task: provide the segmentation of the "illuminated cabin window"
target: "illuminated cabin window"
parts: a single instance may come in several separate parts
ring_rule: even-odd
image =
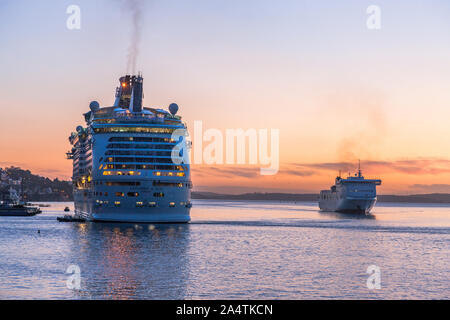
[[[149,204],[149,207],[156,207],[156,202],[149,202],[148,206]]]
[[[139,165],[131,164],[109,164],[104,167],[108,166],[108,169],[135,169],[139,170],[143,169],[150,170],[175,170],[184,171],[184,169],[182,166],[176,165],[158,164],[160,165],[143,165],[137,164]],[[125,175],[128,173],[121,171],[117,171],[117,175]],[[132,174],[132,171],[128,172]]]
[[[167,163],[171,164],[173,163],[172,158],[163,158],[143,157],[122,157],[118,156],[113,159],[114,158],[108,158],[105,160],[106,162],[123,163],[135,162],[142,163]],[[112,169],[111,165],[105,165],[105,168],[110,169]]]
[[[170,202],[169,205],[169,207],[175,207],[175,203],[174,202]]]
[[[114,194],[118,197],[124,197],[124,193],[122,192],[117,192]]]
[[[138,197],[139,195],[139,193],[137,192],[128,192],[127,195],[129,197]]]
[[[144,206],[143,202],[136,202],[136,207],[143,207]]]
[[[105,171],[104,170],[103,175],[115,175],[119,176],[128,175],[132,176],[135,175],[141,175],[141,172],[137,171],[123,171],[125,172],[119,171],[114,171],[116,172],[110,171]]]
[[[153,186],[160,186],[177,187],[183,187],[183,183],[179,182],[169,182],[157,181],[153,181]]]
[[[156,171],[158,172],[153,172],[153,175],[158,176],[173,176],[184,177],[185,175],[185,173],[183,172],[164,172]]]
[[[120,201],[115,201],[114,203],[116,207],[119,207],[121,203]]]
[[[140,144],[134,143],[136,144],[115,143],[111,143],[113,144],[108,144],[107,147],[109,149],[160,149],[171,150],[174,148],[174,144],[169,144],[171,145],[165,144]]]
[[[114,123],[117,121],[114,119],[94,119],[93,121],[96,123]]]
[[[172,128],[166,128],[144,127],[122,127],[116,126],[118,127],[112,127],[94,128],[94,133],[98,134],[105,133],[159,133],[166,133],[170,134],[174,132],[176,129]]]
[[[108,186],[140,186],[141,184],[140,182],[130,181],[111,181],[104,183]]]
[[[111,142],[125,142],[129,141],[140,142],[168,142],[172,143],[176,142],[175,139],[170,138],[150,137],[112,137],[108,140]]]
[[[132,155],[151,156],[160,156],[171,157],[171,151],[143,151],[137,150],[139,151],[131,150],[109,150],[105,152],[105,155],[112,155],[116,156],[127,155]]]
[[[156,192],[152,195],[155,197],[164,197],[164,193],[160,192]]]

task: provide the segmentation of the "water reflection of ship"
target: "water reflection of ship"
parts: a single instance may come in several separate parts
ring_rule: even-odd
[[[188,256],[186,252],[189,241],[189,225],[144,225],[122,224],[75,224],[74,228],[76,241],[71,254],[71,259],[79,265],[82,273],[82,286],[78,298],[110,299],[183,299],[186,295],[186,281],[188,277]]]

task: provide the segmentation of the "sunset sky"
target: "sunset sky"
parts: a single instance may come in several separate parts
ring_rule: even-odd
[[[145,107],[166,107],[173,101],[180,105],[180,113],[191,128],[195,120],[202,120],[204,129],[280,129],[280,171],[274,176],[259,176],[259,166],[193,166],[192,179],[196,190],[236,193],[257,191],[304,193],[329,188],[339,170],[354,172],[360,158],[365,176],[383,179],[379,193],[409,193],[450,192],[450,19],[450,1],[400,1],[308,1],[222,0],[172,1],[143,1],[141,38],[137,65],[144,77]],[[70,146],[67,138],[77,125],[84,124],[82,113],[87,112],[90,100],[98,100],[103,107],[112,105],[119,77],[127,72],[127,54],[130,44],[131,18],[124,0],[72,1],[46,1],[0,0],[0,97],[0,167],[19,166],[41,175],[69,179],[71,175],[71,163],[64,157]],[[81,30],[68,30],[66,8],[75,3],[81,8]],[[381,8],[381,30],[368,30],[366,8],[373,3]]]

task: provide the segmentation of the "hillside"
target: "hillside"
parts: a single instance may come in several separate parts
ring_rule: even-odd
[[[23,201],[72,201],[73,198],[72,193],[72,183],[69,181],[62,181],[56,178],[57,179],[52,180],[48,178],[33,174],[28,170],[24,170],[17,167],[10,167],[4,169],[0,168],[0,191],[8,191],[9,185],[13,184],[13,187],[18,191],[23,190]]]

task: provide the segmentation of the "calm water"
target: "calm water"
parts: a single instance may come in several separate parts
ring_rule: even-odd
[[[56,217],[64,214],[63,209],[66,205],[72,208],[72,203],[54,203],[39,216],[29,218],[13,217],[0,217],[0,299],[294,299],[336,298],[355,299],[404,299],[421,298],[450,299],[450,206],[377,205],[371,218],[357,218],[345,215],[319,213],[314,203],[299,203],[196,201],[192,210],[192,224],[182,225],[84,224],[56,222]],[[66,269],[73,264],[79,266],[81,271],[81,290],[68,290]],[[366,270],[369,265],[379,266],[381,273],[381,290],[368,290],[366,283],[368,276]]]

